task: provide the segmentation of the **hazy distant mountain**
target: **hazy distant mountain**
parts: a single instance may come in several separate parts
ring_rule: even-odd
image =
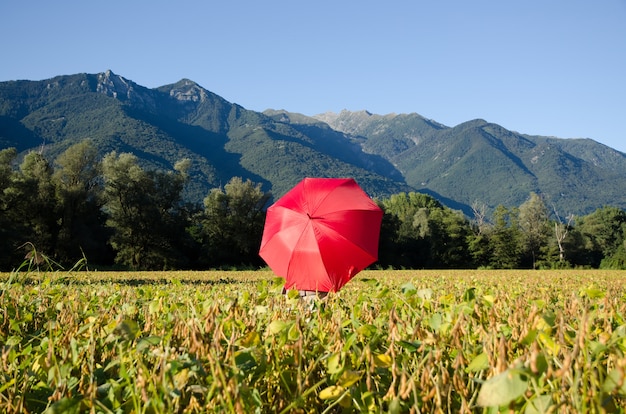
[[[585,214],[605,204],[626,208],[626,155],[591,140],[575,140],[523,135],[482,120],[473,120],[451,128],[416,114],[376,115],[365,111],[322,114],[310,117],[285,111],[268,110],[261,114],[229,102],[187,79],[154,89],[146,88],[107,70],[103,73],[60,76],[48,80],[0,82],[0,148],[15,147],[22,153],[37,148],[52,160],[70,145],[86,138],[92,139],[103,155],[112,150],[135,153],[148,168],[170,169],[181,158],[192,159],[191,180],[185,195],[190,202],[201,202],[211,188],[223,185],[233,176],[241,176],[262,184],[278,198],[305,176],[353,176],[371,196],[380,197],[403,191],[416,190],[432,194],[448,205],[468,212],[470,203],[477,201],[492,207],[502,204],[508,207],[521,205],[531,191],[541,193],[563,213]]]

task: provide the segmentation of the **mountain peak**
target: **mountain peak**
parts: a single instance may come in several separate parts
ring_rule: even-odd
[[[206,101],[207,97],[207,91],[195,82],[188,79],[184,78],[179,81],[173,85],[169,92],[170,96],[180,101],[202,102]]]
[[[313,118],[326,123],[333,128],[339,131],[350,134],[359,134],[357,132],[370,123],[379,119],[383,118],[383,116],[374,114],[366,110],[354,111],[344,109],[339,112],[341,113],[328,112],[313,116]]]
[[[96,91],[111,97],[122,100],[129,99],[134,91],[133,82],[115,74],[110,69],[97,75],[97,84]]]

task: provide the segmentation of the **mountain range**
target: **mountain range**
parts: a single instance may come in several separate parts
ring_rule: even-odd
[[[541,194],[548,205],[562,214],[586,214],[606,204],[626,209],[626,154],[589,139],[569,139],[521,134],[480,119],[450,127],[414,113],[378,115],[363,111],[345,111],[308,116],[283,110],[252,111],[230,102],[187,79],[156,88],[146,88],[109,70],[103,73],[64,75],[41,81],[20,80],[0,82],[0,148],[16,147],[21,154],[37,149],[52,160],[71,145],[89,138],[102,155],[111,151],[135,153],[146,168],[171,170],[175,162],[183,158],[191,159],[190,180],[184,194],[186,201],[200,204],[211,188],[223,186],[234,176],[252,180],[278,198],[304,177],[352,177],[373,197],[385,197],[399,192],[416,191],[430,194],[449,207],[471,214],[471,205],[476,202],[492,210],[495,206],[518,207],[533,192]]]

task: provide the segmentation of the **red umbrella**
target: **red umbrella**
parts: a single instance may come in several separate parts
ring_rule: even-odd
[[[305,178],[267,210],[266,220],[259,254],[277,275],[286,278],[285,288],[325,292],[338,290],[360,271],[377,260],[380,229],[383,212],[351,178]]]

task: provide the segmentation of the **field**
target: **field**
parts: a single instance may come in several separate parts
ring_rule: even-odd
[[[587,270],[535,271],[378,271],[363,271],[341,291],[321,301],[305,302],[292,293],[281,295],[281,282],[268,271],[244,272],[146,272],[142,273],[72,272],[21,272],[0,275],[0,412],[186,413],[203,412],[262,413],[321,412],[460,413],[485,412],[565,413],[626,412],[626,272]]]

